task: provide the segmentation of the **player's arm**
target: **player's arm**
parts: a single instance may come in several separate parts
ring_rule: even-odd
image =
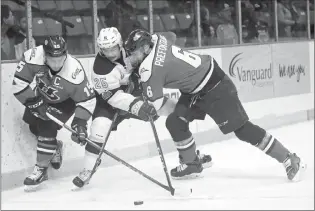
[[[142,85],[143,92],[144,98],[145,96],[148,101],[148,102],[154,106],[157,111],[162,108],[162,107],[166,101],[165,102],[163,91],[163,85],[165,80],[163,71],[162,69],[155,71],[150,70],[152,69],[146,68],[144,65],[146,64],[142,64],[139,69],[140,70],[139,72]]]
[[[153,105],[157,112],[158,117],[159,116],[167,116],[174,111],[177,102],[176,100],[165,97],[163,91],[163,84],[165,80],[163,74],[162,70],[159,70],[153,73],[152,72],[148,70],[149,71],[140,71],[140,74],[143,91],[143,95],[145,96],[149,103]]]
[[[33,115],[41,119],[46,120],[49,118],[46,115],[46,111],[48,107],[48,106],[45,102],[40,95],[38,97],[35,92],[31,87],[30,85],[32,82],[36,73],[36,70],[38,70],[40,65],[32,64],[28,63],[23,59],[17,65],[13,80],[12,87],[14,96],[25,106],[26,106]]]
[[[35,74],[35,69],[38,69],[37,65],[33,64],[28,64],[23,58],[18,64],[16,68],[12,84],[13,93],[16,98],[23,104],[25,104],[27,100],[35,97],[35,93],[30,86],[30,85],[34,78]]]
[[[84,145],[86,142],[86,138],[88,134],[87,131],[87,122],[91,117],[96,105],[96,101],[95,94],[93,89],[90,85],[82,66],[80,67],[81,71],[76,75],[75,80],[69,83],[68,91],[70,96],[75,102],[76,106],[73,119],[71,125],[72,128],[75,132],[71,134],[71,139],[75,142],[81,144],[79,145]]]
[[[119,64],[117,64],[108,74],[102,75],[95,74],[93,71],[92,76],[92,80],[93,86],[95,90],[98,94],[102,96],[102,100],[104,100],[104,104],[106,102],[112,106],[112,107],[120,109],[125,111],[129,111],[130,104],[135,100],[135,97],[129,93],[126,93],[121,87],[122,83],[126,76],[123,74],[125,71],[123,66]]]
[[[88,80],[83,70],[80,73],[80,77],[82,77],[81,82],[77,84],[73,84],[74,88],[73,94],[72,94],[71,98],[75,101],[76,105],[75,114],[74,113],[74,118],[82,119],[83,120],[88,121],[94,111],[96,103],[96,100],[94,91],[92,86],[90,85]]]

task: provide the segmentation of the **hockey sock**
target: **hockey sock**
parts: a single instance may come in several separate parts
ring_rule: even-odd
[[[174,141],[176,147],[178,151],[182,162],[185,163],[189,163],[194,161],[197,155],[196,154],[196,147],[195,142],[189,129],[189,123],[185,118],[177,116],[175,113],[172,113],[167,117],[166,122],[166,126],[172,137]]]
[[[248,121],[240,128],[235,131],[235,135],[241,140],[249,143],[258,148],[267,154],[281,163],[283,163],[287,156],[289,152],[280,142],[271,135],[267,133],[264,129],[258,126],[253,124],[249,121]]]
[[[266,132],[265,136],[261,142],[256,146],[263,151],[268,155],[277,160],[278,162],[283,163],[287,157],[289,153],[290,153],[288,149],[283,146],[278,140],[271,135]]]
[[[196,147],[195,142],[192,136],[191,137],[185,140],[180,141],[176,142],[174,142],[177,149],[182,162],[185,163],[189,163],[193,162],[196,158],[197,154],[196,153]]]
[[[56,151],[57,146],[57,142],[56,138],[49,138],[40,136],[38,137],[37,150],[37,165],[41,167],[48,167],[49,164],[53,156]]]
[[[85,168],[89,170],[92,170],[93,168],[97,158],[100,152],[101,151],[97,149],[92,146],[91,144],[87,143],[85,149],[84,165],[84,169]],[[101,147],[102,147],[102,143],[94,141],[92,141],[96,144]]]

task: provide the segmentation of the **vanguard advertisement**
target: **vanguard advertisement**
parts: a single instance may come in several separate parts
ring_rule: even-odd
[[[281,97],[291,95],[306,93],[310,92],[310,67],[308,45],[310,45],[306,42],[298,42],[300,43],[295,43],[275,44],[271,45],[272,52],[273,58],[273,64],[275,84],[274,83],[275,88],[274,93],[276,97]]]
[[[240,99],[243,102],[247,102],[271,98],[274,96],[274,73],[272,65],[272,61],[271,50],[269,45],[256,45],[254,46],[222,48],[222,57],[223,69],[226,73],[232,80],[235,84],[238,90]]]

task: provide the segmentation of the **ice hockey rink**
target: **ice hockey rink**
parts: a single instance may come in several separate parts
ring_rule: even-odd
[[[173,186],[185,189],[192,188],[193,192],[190,197],[172,197],[168,192],[122,165],[116,165],[111,167],[99,169],[92,179],[89,186],[76,192],[71,191],[73,176],[54,180],[47,181],[38,192],[25,193],[22,187],[2,192],[2,209],[29,209],[34,210],[38,209],[45,210],[53,209],[92,210],[97,209],[101,210],[112,209],[175,209],[179,210],[216,209],[280,209],[284,210],[291,209],[314,209],[314,121],[313,120],[267,131],[276,137],[288,148],[299,155],[308,165],[307,171],[303,181],[296,183],[288,182],[283,166],[267,156],[257,149],[236,139],[232,139],[198,147],[203,152],[210,153],[213,158],[214,164],[211,168],[203,170],[203,176],[199,179],[180,181],[172,180]],[[166,185],[166,180],[159,157],[153,157],[130,163]],[[178,164],[177,152],[164,155],[169,170]],[[135,206],[134,201],[144,201],[142,205]]]

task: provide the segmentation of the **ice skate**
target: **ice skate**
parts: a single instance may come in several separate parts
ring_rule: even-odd
[[[212,158],[210,155],[202,154],[201,155],[199,150],[197,150],[197,155],[202,164],[203,168],[208,168],[212,166],[213,165]]]
[[[194,178],[199,177],[201,173],[203,170],[202,162],[199,158],[197,155],[196,160],[190,163],[181,163],[180,165],[175,168],[171,170],[171,175],[173,179],[190,179]]]
[[[74,178],[73,181],[72,181],[75,186],[71,189],[75,191],[76,190],[83,187],[88,184],[89,184],[90,178],[91,178],[92,170],[89,170],[85,168],[79,173],[79,175]],[[101,163],[101,159],[98,164],[97,163],[96,172],[98,168]]]
[[[285,167],[288,179],[295,182],[302,180],[306,170],[306,166],[307,167],[295,153],[292,154],[290,153],[287,158],[283,163],[284,167]]]
[[[47,167],[40,167],[36,165],[35,165],[34,169],[32,173],[32,174],[25,178],[24,183],[24,190],[27,192],[35,191],[39,186],[40,184],[46,180],[48,180],[47,169]]]
[[[196,153],[198,157],[202,164],[203,168],[208,168],[212,166],[213,165],[212,158],[210,155],[202,154],[201,155],[199,150],[197,150]],[[181,156],[179,156],[180,164],[183,164]]]
[[[63,159],[63,142],[59,140],[57,140],[57,147],[56,152],[53,157],[51,161],[51,164],[54,169],[59,169],[61,167]]]

